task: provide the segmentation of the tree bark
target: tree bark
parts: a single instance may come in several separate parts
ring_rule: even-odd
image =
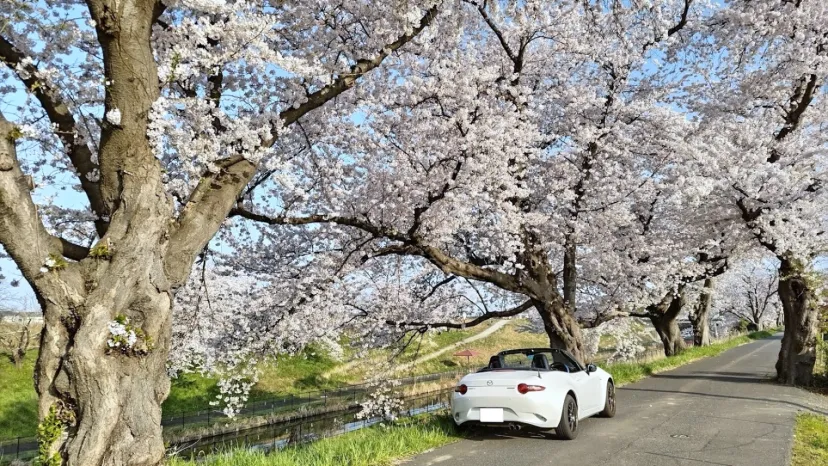
[[[779,297],[783,308],[785,329],[781,347],[776,366],[778,380],[789,385],[808,385],[812,382],[813,371],[816,360],[817,330],[818,322],[818,310],[814,301],[814,291],[806,275],[805,266],[799,261],[794,259],[782,258],[780,262],[779,275]]]
[[[574,232],[569,232],[565,238],[563,264],[563,297],[565,306],[569,309],[570,313],[574,314],[576,310],[577,270],[577,247],[574,237]]]
[[[694,338],[694,346],[706,346],[710,344],[709,313],[712,299],[713,287],[713,278],[706,278],[698,302],[694,310],[689,315],[693,328]]]
[[[573,356],[582,364],[584,364],[587,356],[579,323],[569,311],[562,301],[558,300],[550,300],[546,302],[535,301],[535,306],[539,314],[544,325],[544,329],[549,339],[551,348],[558,348],[567,350]]]
[[[678,354],[686,348],[677,322],[677,318],[684,304],[684,285],[680,285],[676,293],[670,293],[663,298],[658,304],[651,306],[648,310],[648,315],[654,327],[662,342],[666,356],[673,356]]]

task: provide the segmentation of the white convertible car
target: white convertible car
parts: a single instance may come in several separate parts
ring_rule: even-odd
[[[451,407],[455,423],[461,427],[476,425],[505,425],[521,427],[526,426],[541,430],[554,430],[561,439],[573,439],[577,436],[579,420],[592,416],[614,417],[616,409],[615,387],[610,374],[592,364],[583,367],[565,350],[543,348],[510,350],[501,352],[491,358],[488,366],[461,379],[453,394]]]

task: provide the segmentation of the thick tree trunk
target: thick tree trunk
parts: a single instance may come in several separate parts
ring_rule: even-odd
[[[576,307],[577,271],[577,249],[574,237],[574,232],[571,232],[566,235],[565,242],[563,264],[563,294],[564,304],[568,309],[570,313],[574,315]]]
[[[155,2],[125,0],[117,14],[108,2],[88,2],[103,53],[103,63],[108,80],[104,110],[117,109],[121,114],[120,122],[104,121],[99,150],[101,199],[112,213],[94,256],[33,277],[45,320],[36,372],[40,422],[61,427],[60,436],[40,439],[52,452],[40,461],[54,461],[58,455],[64,465],[154,466],[163,463],[165,450],[161,433],[161,404],[170,390],[165,370],[171,330],[172,283],[180,283],[179,276],[171,281],[165,269],[174,208],[162,182],[162,169],[147,141],[147,117],[159,91],[155,62],[149,38],[154,17],[162,11]],[[119,347],[111,347],[114,336],[109,325],[118,320],[136,335],[133,342],[124,337]]]
[[[559,348],[567,350],[570,353],[582,364],[585,362],[587,356],[579,323],[575,318],[568,310],[561,301],[551,300],[547,302],[536,301],[535,306],[543,322],[545,330],[549,339],[551,348]]]
[[[648,310],[648,314],[651,321],[662,342],[666,356],[671,356],[679,354],[685,347],[677,321],[677,318],[684,304],[684,285],[681,285],[675,294],[670,293],[663,298],[661,302],[656,305],[651,306]]]
[[[651,314],[650,319],[663,344],[664,350],[666,356],[673,356],[678,354],[685,349],[685,345],[681,335],[680,329],[675,318],[664,316],[658,317]]]
[[[694,310],[689,316],[693,327],[694,339],[694,346],[706,346],[710,344],[709,316],[709,312],[712,299],[713,287],[713,278],[706,278],[698,302]]]
[[[805,267],[800,261],[789,259],[781,259],[779,274],[779,297],[783,307],[785,330],[776,368],[779,381],[791,385],[807,385],[811,383],[816,357],[818,310],[814,302],[814,292],[805,273]]]
[[[40,290],[46,292],[46,299],[41,298],[45,319],[36,371],[36,387],[40,397],[39,412],[42,423],[58,423],[64,432],[59,437],[40,439],[68,465],[123,465],[138,466],[157,465],[163,462],[165,450],[161,433],[161,405],[170,390],[165,370],[171,331],[171,288],[163,267],[163,236],[166,224],[149,209],[144,209],[145,221],[138,222],[115,243],[110,258],[87,258],[79,264],[81,288],[64,296],[61,291],[41,285]],[[124,339],[118,347],[112,347],[114,336],[109,325],[118,320],[125,324],[125,331],[135,333],[135,341],[131,344]],[[159,188],[147,179],[140,183],[146,190],[134,187],[137,199]],[[163,211],[169,207],[162,204],[158,206]]]

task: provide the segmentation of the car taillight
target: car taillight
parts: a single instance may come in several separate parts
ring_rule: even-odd
[[[522,383],[517,386],[517,391],[522,394],[525,394],[529,392],[536,392],[545,390],[545,386],[534,385],[530,385]]]
[[[468,387],[464,384],[460,384],[462,385],[457,386],[454,391],[463,395],[467,393]]]

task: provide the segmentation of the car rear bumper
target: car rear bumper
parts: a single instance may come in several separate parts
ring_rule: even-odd
[[[465,395],[453,394],[451,406],[451,411],[454,422],[458,425],[469,423],[480,424],[480,408],[503,408],[503,425],[514,423],[527,425],[542,429],[551,429],[558,426],[561,415],[561,408],[542,393],[515,394],[511,396],[488,396],[482,393],[474,394],[470,391]],[[487,423],[483,425],[500,425],[500,423],[491,424]]]

